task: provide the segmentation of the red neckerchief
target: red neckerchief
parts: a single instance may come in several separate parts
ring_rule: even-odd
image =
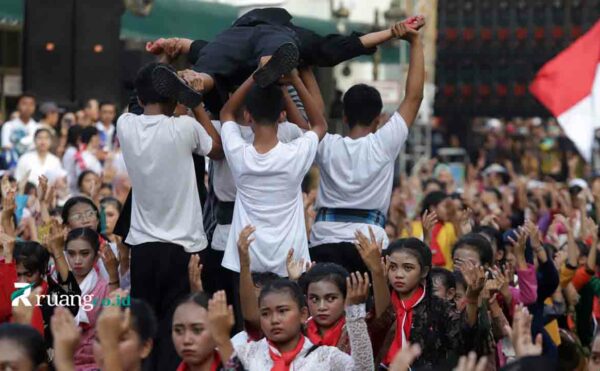
[[[393,290],[391,297],[391,301],[396,313],[396,332],[395,337],[391,345],[389,350],[384,359],[384,364],[389,365],[398,351],[402,349],[403,344],[408,341],[413,321],[413,308],[420,303],[425,296],[425,291],[423,287],[419,286],[409,299],[403,301],[399,298],[397,293]]]
[[[307,333],[306,335],[313,344],[321,346],[331,346],[336,347],[340,339],[343,329],[345,325],[345,316],[342,316],[333,327],[325,331],[321,337],[318,326],[315,320],[311,317],[307,322]]]
[[[215,350],[213,356],[213,361],[211,365],[211,371],[218,371],[221,366],[221,361],[219,353]],[[189,371],[190,369],[186,363],[182,361],[179,365],[176,371]]]
[[[83,144],[79,146],[79,147],[75,154],[74,158],[76,163],[81,171],[85,170],[87,168],[84,158],[83,160],[82,152],[86,149],[86,145]]]
[[[33,302],[34,306],[31,319],[31,326],[35,328],[44,337],[44,324],[43,315],[41,309],[41,307],[36,305]],[[39,285],[42,289],[40,295],[46,295],[48,292],[48,283],[43,279],[40,285]]]
[[[432,252],[432,264],[435,266],[445,266],[445,258],[437,240],[439,234],[444,225],[445,224],[441,222],[437,222],[434,226],[432,230],[430,243],[431,247],[430,248]]]
[[[291,364],[303,348],[305,341],[304,335],[301,335],[297,345],[293,350],[284,353],[280,353],[275,346],[275,345],[268,341],[269,347],[269,355],[273,362],[273,366],[270,371],[289,371]]]

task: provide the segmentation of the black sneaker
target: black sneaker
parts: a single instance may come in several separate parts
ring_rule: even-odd
[[[159,94],[166,97],[173,97],[180,103],[192,109],[198,106],[202,101],[203,95],[189,86],[182,78],[178,76],[176,71],[164,65],[160,65],[155,67],[152,73],[152,79],[153,85]]]
[[[288,42],[280,46],[273,54],[271,58],[267,63],[254,73],[254,80],[259,87],[263,88],[276,82],[284,75],[292,71],[298,65],[299,57],[299,53],[298,49],[294,43]]]

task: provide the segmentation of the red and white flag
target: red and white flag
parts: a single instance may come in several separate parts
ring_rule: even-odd
[[[600,21],[598,21],[588,32],[543,66],[537,74],[530,87],[531,92],[556,118],[568,137],[573,141],[583,158],[587,161],[591,161],[594,136],[594,131],[600,127]]]

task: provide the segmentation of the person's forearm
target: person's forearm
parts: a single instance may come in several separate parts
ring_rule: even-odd
[[[64,255],[61,251],[60,253],[58,253],[54,254],[54,260],[56,268],[60,276],[60,278],[63,283],[67,281],[69,273],[69,268]]]
[[[287,89],[284,89],[284,98],[285,108],[287,116],[287,120],[292,123],[296,125],[303,130],[310,130],[310,126],[308,122],[304,118],[300,112],[298,108],[287,91]]]
[[[324,135],[327,131],[327,123],[322,113],[317,106],[314,100],[310,95],[304,84],[300,78],[298,77],[293,79],[293,85],[297,92],[303,104],[310,124],[313,131],[317,131]],[[323,136],[319,135],[320,139]]]
[[[192,110],[195,118],[202,126],[205,130],[212,140],[212,147],[208,155],[211,159],[219,160],[224,158],[224,154],[220,135],[214,127],[210,118],[201,103]]]
[[[228,338],[227,341],[221,341],[217,342],[217,346],[219,355],[223,363],[226,363],[231,357],[234,353],[234,348],[232,343]]]
[[[404,99],[412,99],[420,101],[423,99],[423,92],[425,76],[425,66],[423,45],[421,40],[417,37],[410,45],[410,58]]]
[[[55,371],[75,371],[75,367],[73,358],[74,354],[65,350],[61,349],[56,349],[59,347],[55,345],[54,361]]]
[[[590,272],[593,271],[595,272],[596,268],[597,246],[596,248],[596,242],[592,242],[588,255],[587,263],[587,267]]]
[[[241,264],[240,271],[240,299],[242,314],[245,321],[251,323],[256,328],[260,328],[260,320],[258,310],[258,300],[255,293],[255,289],[250,269],[249,264]]]
[[[365,48],[372,48],[377,46],[392,39],[393,35],[391,29],[390,28],[380,31],[372,32],[364,35],[359,38],[360,41]]]
[[[478,312],[479,308],[478,307],[478,298],[476,299],[471,299],[467,298],[466,314],[467,316],[466,320],[468,325],[471,327],[475,326],[477,322]]]
[[[0,223],[3,229],[4,233],[12,237],[16,237],[16,231],[12,216],[13,214],[12,212],[2,211],[1,216],[1,221]]]
[[[375,309],[376,318],[378,318],[385,313],[390,303],[390,293],[387,282],[387,278],[383,269],[378,271],[373,271],[371,272],[373,284],[373,289]]]
[[[567,251],[567,263],[568,263],[570,267],[577,267],[578,263],[579,252],[573,235],[570,231],[568,234]]]
[[[229,121],[235,121],[235,114],[240,107],[242,106],[244,99],[254,84],[254,79],[252,74],[235,92],[227,101],[223,107],[220,112],[220,119],[222,123]]]
[[[309,93],[313,98],[319,109],[324,115],[325,111],[325,104],[317,81],[313,71],[311,67],[308,67],[300,69],[299,73],[302,80]]]

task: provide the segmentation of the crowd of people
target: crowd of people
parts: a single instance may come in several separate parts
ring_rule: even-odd
[[[426,21],[418,15],[376,33],[321,37],[292,23],[284,9],[271,8],[251,11],[211,42],[175,38],[155,40],[146,46],[160,60],[142,67],[135,80],[135,97],[117,118],[117,103],[89,101],[80,112],[65,112],[51,101],[39,104],[40,122],[34,121],[37,103],[34,95],[22,94],[15,113],[1,127],[2,162],[0,229],[0,368],[10,370],[253,370],[486,370],[600,370],[600,337],[596,336],[600,289],[597,256],[600,216],[600,177],[594,177],[552,120],[490,120],[475,129],[480,144],[461,179],[444,158],[424,159],[396,182],[394,168],[421,105],[425,75],[423,46],[419,34]],[[378,90],[363,84],[352,86],[343,96],[344,119],[349,135],[329,134],[322,96],[312,68],[336,64],[362,54],[395,37],[409,43],[410,59],[404,99],[395,112],[384,114]],[[194,68],[177,72],[167,61],[183,54]]]

